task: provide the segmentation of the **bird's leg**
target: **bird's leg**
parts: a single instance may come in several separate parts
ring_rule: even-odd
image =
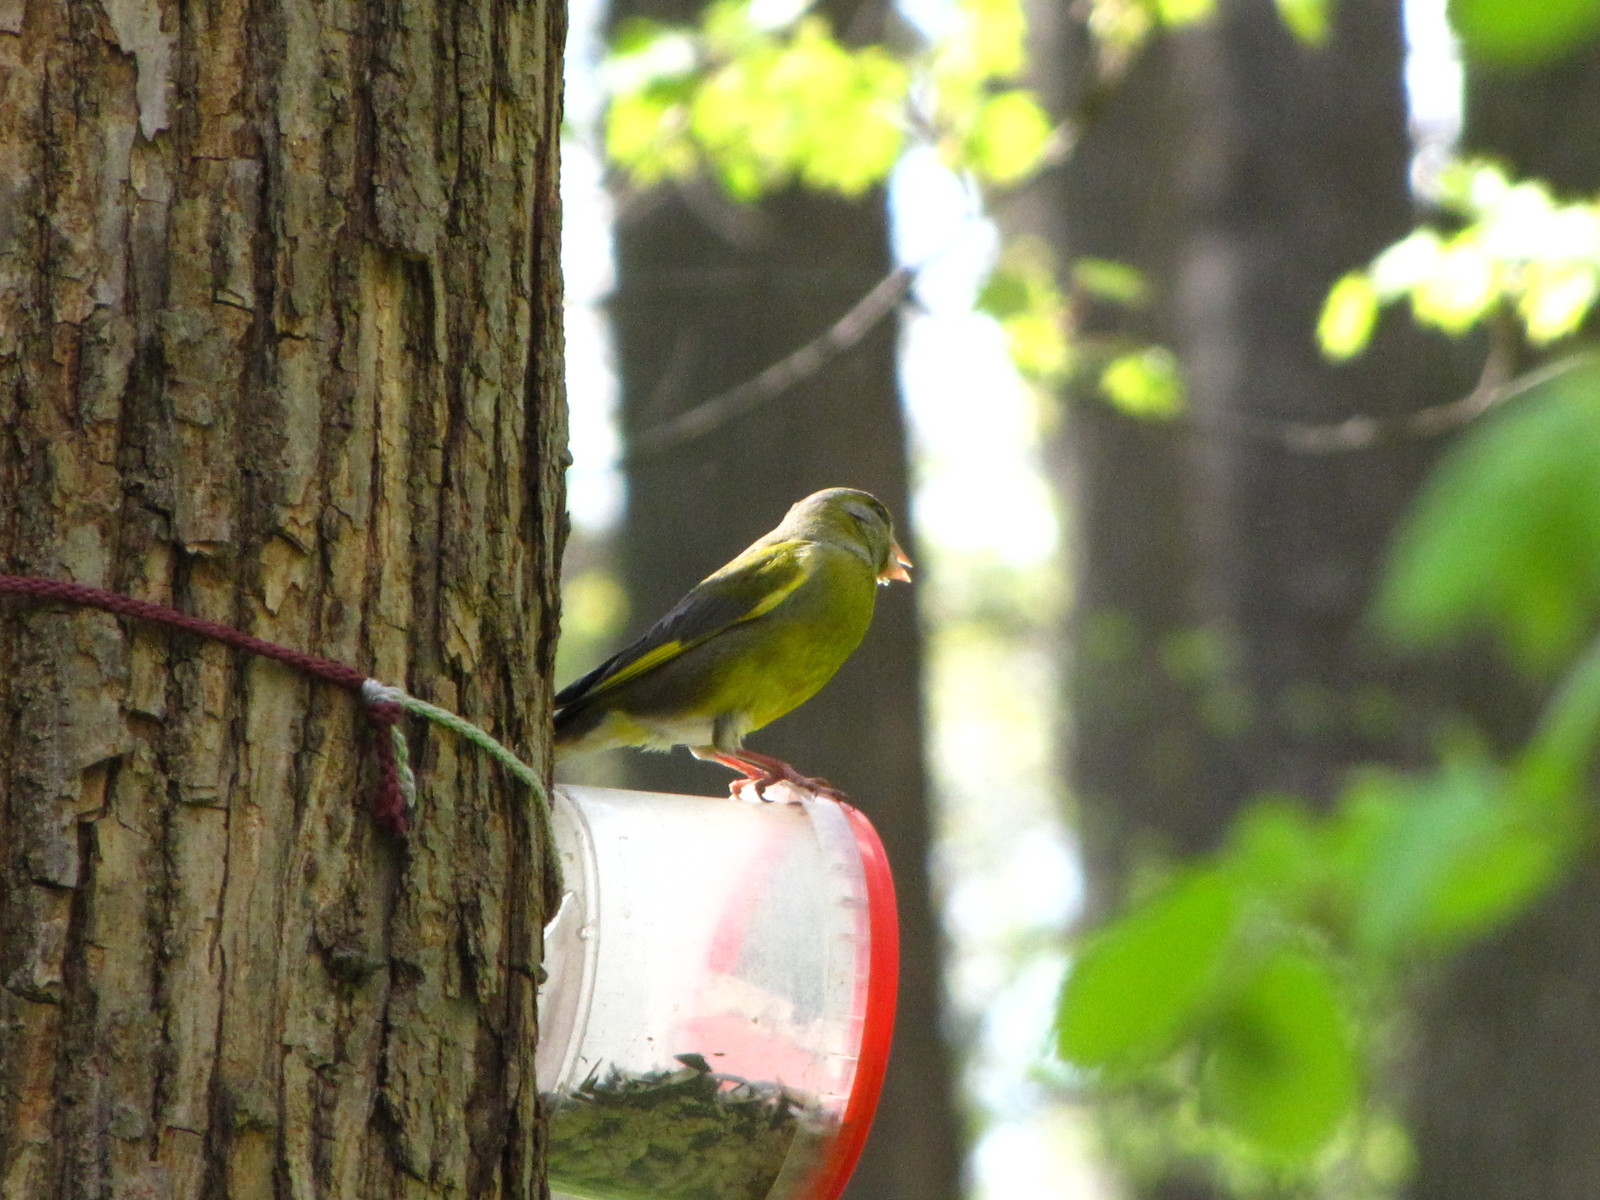
[[[741,774],[743,778],[730,784],[730,794],[741,797],[745,788],[754,788],[757,796],[765,801],[765,789],[776,782],[787,782],[805,791],[841,802],[847,801],[847,797],[824,779],[804,775],[782,760],[750,750],[742,748],[736,751],[716,751],[710,757]]]

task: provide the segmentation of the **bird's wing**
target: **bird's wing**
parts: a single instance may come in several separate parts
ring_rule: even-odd
[[[667,614],[638,639],[560,691],[554,699],[558,708],[587,700],[663,664],[730,627],[767,614],[797,589],[811,573],[810,556],[797,552],[807,543],[789,540],[753,547],[696,586]]]

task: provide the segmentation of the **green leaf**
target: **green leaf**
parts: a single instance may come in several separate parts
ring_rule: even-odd
[[[1034,380],[1053,381],[1063,377],[1071,365],[1072,353],[1066,321],[1067,302],[1055,284],[1051,252],[1043,243],[1022,239],[1008,246],[1002,258],[981,288],[976,302],[978,310],[994,316],[1004,329],[1013,361],[1022,374]]]
[[[1378,298],[1376,289],[1367,274],[1354,272],[1343,276],[1328,293],[1317,327],[1317,338],[1323,354],[1333,361],[1347,360],[1364,350],[1369,343],[1378,313]]]
[[[1501,62],[1529,64],[1561,55],[1591,40],[1600,29],[1600,0],[1451,0],[1448,12],[1468,56]]]
[[[1500,296],[1500,281],[1496,260],[1479,238],[1468,233],[1445,244],[1441,249],[1432,273],[1417,283],[1412,293],[1412,307],[1418,323],[1434,326],[1452,335],[1462,334],[1485,315]]]
[[[1310,45],[1320,45],[1326,41],[1329,30],[1328,6],[1331,0],[1276,0],[1280,18],[1300,42]]]
[[[1415,779],[1396,775],[1372,775],[1360,785],[1369,793],[1353,803],[1368,805],[1368,817],[1379,811],[1370,805],[1381,797],[1381,823],[1368,845],[1369,859],[1355,871],[1356,938],[1361,947],[1389,959],[1417,949],[1451,947],[1508,919],[1549,884],[1563,856],[1563,833],[1521,806],[1504,773],[1486,762],[1457,753],[1438,772]]]
[[[1155,4],[1160,22],[1169,27],[1179,27],[1196,23],[1209,18],[1216,7],[1216,0],[1156,0]]]
[[[1078,290],[1097,299],[1129,308],[1141,308],[1149,301],[1150,288],[1144,274],[1137,268],[1127,263],[1092,257],[1082,257],[1072,261],[1071,276],[1073,286]]]
[[[745,201],[796,179],[810,187],[854,196],[884,179],[900,153],[904,132],[898,119],[910,81],[906,67],[879,48],[848,49],[836,41],[820,18],[799,21],[789,37],[775,38],[762,34],[702,82],[688,107],[691,132],[731,196]]]
[[[1043,159],[1053,134],[1052,124],[1030,91],[1015,89],[997,93],[981,103],[968,140],[968,148],[975,168],[983,178],[1001,184],[1013,184],[1035,171]]]
[[[1159,346],[1147,346],[1118,356],[1105,366],[1100,377],[1101,390],[1116,408],[1132,416],[1150,419],[1169,419],[1182,412],[1185,392],[1177,360],[1170,350]]]
[[[1497,629],[1531,670],[1545,671],[1585,641],[1600,611],[1600,411],[1600,360],[1578,358],[1556,373],[1531,384],[1465,435],[1438,467],[1396,542],[1377,608],[1380,623],[1398,639],[1417,644],[1431,644],[1480,624]]]
[[[1541,261],[1528,264],[1523,276],[1523,291],[1516,304],[1532,342],[1544,344],[1575,332],[1600,294],[1600,272],[1592,262]]]
[[[959,0],[963,15],[962,32],[956,36],[964,48],[963,54],[969,58],[974,77],[1000,79],[1016,77],[1026,66],[1026,46],[1027,28],[1021,0]]]
[[[627,169],[637,185],[648,186],[664,179],[690,174],[697,168],[698,156],[685,135],[686,111],[665,89],[654,88],[614,98],[607,112],[606,125],[607,156]]]
[[[1540,815],[1557,826],[1572,824],[1586,812],[1587,785],[1600,743],[1600,642],[1593,643],[1568,673],[1544,711],[1535,732],[1516,759],[1513,770],[1520,801],[1531,814]]]
[[[1083,1066],[1125,1069],[1156,1061],[1203,1020],[1226,968],[1239,920],[1241,901],[1235,882],[1219,871],[1199,871],[1186,876],[1164,894],[1133,909],[1098,932],[1080,954],[1064,986],[1057,1020],[1058,1050],[1062,1057]]]
[[[1322,960],[1285,948],[1269,956],[1220,1017],[1208,1045],[1207,1092],[1217,1116],[1255,1148],[1273,1158],[1304,1162],[1324,1146],[1353,1109],[1357,1097],[1359,1074],[1353,1038],[1331,974]]]
[[[1027,277],[1019,271],[1001,266],[996,267],[980,287],[975,302],[975,309],[1002,321],[1030,310],[1032,294]]]
[[[619,23],[612,35],[609,52],[612,59],[642,52],[651,48],[667,31],[661,23],[647,18],[634,16],[627,18]]]
[[[1287,797],[1267,797],[1254,802],[1237,817],[1229,836],[1227,854],[1236,876],[1260,894],[1270,897],[1275,907],[1288,912],[1304,911],[1308,899],[1328,870],[1327,852],[1322,828],[1299,802]]]

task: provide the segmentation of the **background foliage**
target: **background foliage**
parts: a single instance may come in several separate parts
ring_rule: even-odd
[[[1507,926],[1564,880],[1591,847],[1590,789],[1600,703],[1600,362],[1581,353],[1600,282],[1600,202],[1568,197],[1489,160],[1460,160],[1437,174],[1418,228],[1331,283],[1315,336],[1330,360],[1351,360],[1370,347],[1386,306],[1403,306],[1417,324],[1457,339],[1487,334],[1491,362],[1471,403],[1440,414],[1433,432],[1471,422],[1442,459],[1393,548],[1372,609],[1371,628],[1401,657],[1453,645],[1506,662],[1541,699],[1531,734],[1507,747],[1462,720],[1440,724],[1425,768],[1375,761],[1352,773],[1330,805],[1280,793],[1252,803],[1207,854],[1145,865],[1127,905],[1084,937],[1061,994],[1054,1043],[1073,1085],[1097,1088],[1130,1141],[1153,1129],[1163,1151],[1206,1157],[1229,1192],[1393,1188],[1405,1174],[1395,1057],[1414,992],[1438,965]],[[1027,29],[1021,0],[959,0],[936,38],[854,46],[807,6],[718,0],[692,24],[632,21],[617,33],[605,144],[628,189],[709,176],[738,204],[798,185],[855,197],[881,183],[911,149],[932,149],[996,207],[1072,152],[1093,110],[1058,112],[1027,85]],[[1123,414],[1180,421],[1186,416],[1183,365],[1168,347],[1089,333],[1081,314],[1096,304],[1137,312],[1161,299],[1132,265],[1089,257],[1063,261],[1042,242],[1009,243],[976,302],[1003,326],[1020,371],[1044,389],[1085,374]],[[1450,17],[1471,62],[1529,64],[1568,52],[1600,29],[1600,3],[1457,0]],[[1094,0],[1096,103],[1118,85],[1161,31],[1217,17],[1209,0]],[[1278,0],[1280,18],[1310,52],[1329,34],[1329,6],[1316,0]]]

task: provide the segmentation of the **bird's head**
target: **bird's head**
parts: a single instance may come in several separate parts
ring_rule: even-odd
[[[880,584],[896,581],[909,582],[911,562],[895,540],[892,519],[886,507],[870,493],[850,488],[831,488],[809,495],[792,506],[773,536],[796,537],[843,546],[860,555],[872,565]]]

